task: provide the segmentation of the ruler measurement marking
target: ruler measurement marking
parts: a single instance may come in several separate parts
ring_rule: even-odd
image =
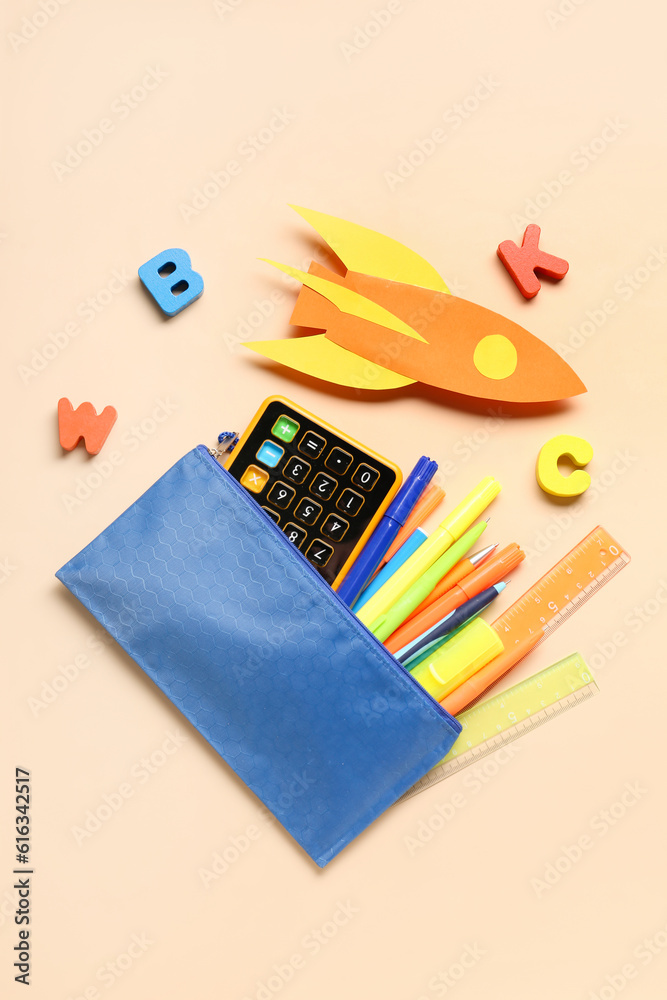
[[[447,759],[429,772],[399,798],[399,802],[409,798],[486,756],[590,698],[597,692],[597,686],[579,653],[571,656],[468,710],[464,713],[461,750],[458,754],[455,745]],[[490,728],[509,722],[500,732],[492,732]],[[564,683],[570,689],[564,694],[560,694]],[[517,716],[514,722],[509,720],[510,712]],[[465,744],[478,740],[472,747]]]

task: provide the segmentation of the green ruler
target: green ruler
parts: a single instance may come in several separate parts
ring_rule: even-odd
[[[598,688],[582,656],[574,653],[503,692],[478,703],[457,716],[463,728],[453,748],[444,759],[406,792],[398,801],[403,801],[424,790],[586,700],[596,693]]]

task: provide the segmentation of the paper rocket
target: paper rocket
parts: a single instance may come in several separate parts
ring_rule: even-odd
[[[552,401],[579,394],[587,390],[572,368],[552,349],[516,323],[488,309],[450,294],[445,282],[426,260],[395,240],[361,226],[321,213],[294,206],[297,212],[315,228],[348,270],[344,277],[314,262],[307,272],[268,261],[303,284],[290,321],[295,325],[319,329],[325,333],[282,340],[248,342],[245,346],[270,359],[305,374],[337,384],[366,389],[395,389],[418,382],[465,395],[500,401],[525,402]]]

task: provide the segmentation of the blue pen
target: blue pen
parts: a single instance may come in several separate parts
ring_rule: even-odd
[[[420,636],[395,653],[396,657],[400,663],[405,664],[414,657],[428,650],[429,654],[451,637],[452,632],[466,624],[474,617],[481,613],[505,588],[506,584],[502,582],[492,586],[465,602],[458,608],[446,616]]]
[[[403,564],[423,543],[429,535],[423,528],[416,528],[392,557],[362,592],[351,608],[356,613],[373,595]]]
[[[338,596],[349,605],[352,605],[376,570],[388,549],[438,468],[437,463],[423,455],[418,461],[384,514],[380,522],[357,558],[338,589]]]

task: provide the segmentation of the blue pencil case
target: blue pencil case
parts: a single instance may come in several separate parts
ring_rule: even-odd
[[[246,492],[201,445],[182,458],[102,533],[55,574],[91,612],[262,801],[320,867],[324,865],[448,753],[462,727],[425,692],[350,611]]]

